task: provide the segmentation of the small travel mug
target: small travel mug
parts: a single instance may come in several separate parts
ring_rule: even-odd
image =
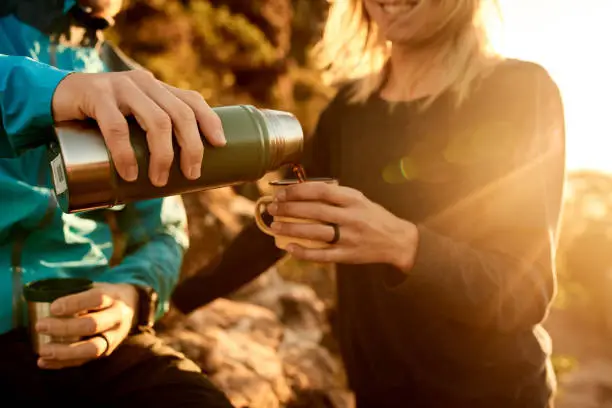
[[[25,285],[23,292],[27,305],[29,326],[32,344],[36,353],[40,355],[40,347],[45,344],[51,343],[70,344],[82,340],[78,337],[54,337],[49,335],[37,333],[35,329],[36,323],[41,319],[51,316],[50,307],[55,300],[65,296],[86,291],[93,288],[93,283],[91,280],[78,278],[50,278],[31,282]],[[66,318],[64,317],[55,317],[58,318]]]
[[[274,201],[273,195],[261,197],[256,203],[255,208],[255,220],[259,229],[266,234],[274,237],[277,248],[285,250],[289,244],[298,244],[306,248],[317,249],[328,248],[330,243],[302,238],[292,237],[280,235],[276,233],[267,226],[262,216],[262,210]],[[310,224],[322,224],[317,220],[299,218],[275,216],[274,221],[289,223]],[[274,194],[279,190],[301,182],[296,179],[286,179],[270,182],[269,184],[272,188]],[[337,185],[338,181],[332,178],[308,178],[301,183],[320,182]]]

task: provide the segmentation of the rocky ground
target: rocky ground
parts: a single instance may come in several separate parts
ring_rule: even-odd
[[[285,281],[274,269],[254,283],[261,289],[246,297],[240,293],[241,300],[220,299],[184,318],[180,318],[172,327],[164,331],[163,335],[169,343],[198,363],[216,384],[224,390],[236,407],[263,408],[290,407],[328,407],[351,408],[351,395],[345,390],[341,367],[338,358],[322,345],[327,330],[324,305],[312,289],[304,285]]]

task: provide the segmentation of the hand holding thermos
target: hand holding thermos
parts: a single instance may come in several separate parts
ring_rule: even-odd
[[[299,162],[303,149],[303,132],[299,121],[290,113],[244,105],[224,106],[211,109],[197,92],[177,89],[162,83],[146,72],[135,71],[124,73],[100,74],[71,74],[60,83],[53,99],[53,111],[56,122],[55,139],[49,146],[49,157],[55,194],[60,208],[68,213],[114,207],[132,202],[170,196],[257,180],[284,165]],[[98,124],[83,120],[92,117]],[[201,132],[208,142],[203,140]]]
[[[78,73],[70,74],[60,83],[55,92],[52,104],[54,119],[58,122],[91,118],[97,121],[118,172],[125,181],[135,181],[138,175],[138,167],[134,153],[130,143],[130,133],[125,116],[134,116],[142,128],[146,131],[151,158],[149,169],[149,177],[154,185],[161,186],[166,184],[173,159],[173,132],[181,149],[180,166],[184,176],[191,180],[199,178],[204,147],[200,134],[200,130],[212,146],[224,146],[225,140],[220,120],[198,92],[174,88],[159,81],[146,71],[139,70],[125,72],[96,74]]]

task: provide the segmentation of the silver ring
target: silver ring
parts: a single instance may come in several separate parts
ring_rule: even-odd
[[[108,353],[110,349],[110,342],[108,338],[105,333],[100,333],[96,336],[104,340],[106,345],[105,348],[101,354],[102,357],[104,357],[108,356]]]
[[[334,234],[333,238],[329,241],[327,242],[331,245],[337,244],[340,239],[340,230],[338,224],[332,223],[328,224],[333,228]]]

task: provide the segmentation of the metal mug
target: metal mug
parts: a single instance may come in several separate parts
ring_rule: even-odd
[[[271,204],[274,200],[273,194],[269,196],[264,196],[258,199],[255,206],[255,221],[259,229],[266,234],[274,237],[277,248],[285,250],[289,244],[298,244],[306,248],[316,249],[327,248],[331,245],[326,242],[318,241],[302,238],[284,236],[276,233],[266,224],[262,216],[262,212],[267,205]],[[337,185],[338,181],[332,178],[309,178],[303,181],[295,179],[288,179],[269,182],[274,195],[279,190],[299,183],[318,182],[322,182],[330,184]],[[274,221],[290,223],[311,224],[322,224],[317,220],[289,217],[275,216]]]
[[[40,355],[40,347],[45,344],[51,343],[70,344],[80,341],[80,337],[58,337],[40,333],[35,330],[36,323],[40,320],[47,317],[53,316],[50,309],[51,304],[58,299],[69,295],[86,291],[93,288],[93,283],[91,280],[79,278],[51,278],[30,282],[24,286],[23,293],[27,306],[28,323],[30,332],[31,341],[35,352]],[[70,318],[66,316],[54,316],[56,318]]]

